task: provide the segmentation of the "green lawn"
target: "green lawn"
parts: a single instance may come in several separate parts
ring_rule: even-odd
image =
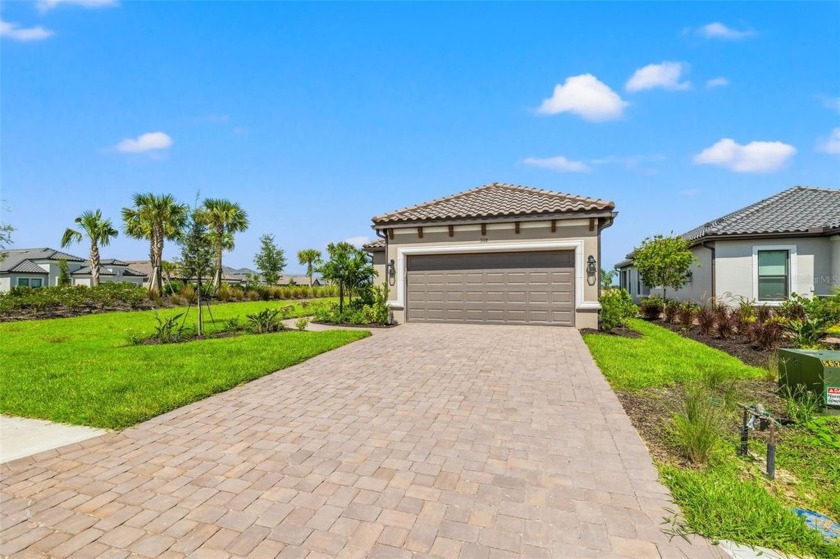
[[[597,363],[615,390],[636,390],[700,379],[704,370],[715,369],[725,378],[762,378],[768,373],[763,369],[746,365],[738,359],[718,350],[688,339],[662,327],[640,320],[631,320],[630,327],[643,335],[639,338],[632,338],[601,334],[588,334],[584,338]]]
[[[607,379],[618,393],[643,399],[652,406],[645,417],[636,417],[633,421],[669,423],[670,412],[661,412],[673,393],[663,389],[703,379],[703,372],[711,370],[722,373],[724,390],[731,390],[732,401],[726,405],[727,398],[716,398],[726,415],[725,425],[730,429],[721,432],[719,444],[708,465],[703,468],[684,466],[675,453],[656,461],[662,480],[670,489],[688,524],[688,529],[712,539],[729,539],[743,544],[764,546],[804,556],[840,558],[840,545],[825,543],[820,535],[808,528],[791,510],[790,506],[802,506],[827,514],[837,520],[840,513],[840,446],[840,417],[825,417],[812,424],[781,429],[777,451],[778,480],[773,483],[764,477],[759,463],[736,456],[738,411],[733,402],[746,400],[757,393],[752,389],[768,373],[764,369],[748,366],[736,358],[658,326],[639,320],[632,320],[629,327],[643,335],[639,339],[592,333],[583,337]],[[667,435],[652,435],[661,431],[653,429],[645,431],[658,439],[647,443],[661,449],[669,444]],[[751,443],[751,451],[763,456],[765,446],[758,440]]]
[[[131,345],[129,336],[150,336],[156,324],[153,311],[106,313],[73,318],[0,323],[0,358],[2,365],[0,392],[0,413],[103,428],[123,428],[302,361],[370,335],[367,331],[280,332],[275,334],[245,335],[164,345]],[[311,313],[312,309],[288,301],[217,304],[212,307],[214,319],[208,329],[219,328],[227,320],[238,316],[243,323],[245,316],[265,308],[277,308],[294,304],[296,309],[289,316],[301,316]],[[185,310],[181,308],[160,311],[160,317],[171,316]],[[196,317],[194,308],[187,320],[194,323]]]

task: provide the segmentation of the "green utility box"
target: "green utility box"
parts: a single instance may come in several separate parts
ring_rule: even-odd
[[[786,386],[792,391],[801,385],[821,398],[825,405],[825,411],[830,414],[840,414],[840,351],[814,350],[779,349],[779,381],[780,387]]]

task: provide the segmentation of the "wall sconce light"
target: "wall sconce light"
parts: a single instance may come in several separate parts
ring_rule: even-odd
[[[590,254],[587,260],[587,273],[590,275],[595,275],[597,272],[596,263],[596,259],[591,255]]]
[[[395,267],[395,261],[396,260],[392,259],[388,262],[387,267],[387,273],[389,278],[395,278],[396,274]]]

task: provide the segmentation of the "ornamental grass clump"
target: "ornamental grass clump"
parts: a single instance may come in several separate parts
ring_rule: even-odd
[[[696,465],[701,466],[707,464],[720,440],[723,427],[723,417],[721,408],[715,405],[711,393],[700,383],[690,383],[684,387],[682,404],[672,420],[671,434],[675,446],[679,449],[683,456]]]
[[[675,323],[676,319],[680,306],[679,302],[671,300],[667,300],[664,304],[663,312],[664,316],[664,321],[670,323]]]
[[[676,314],[676,318],[683,330],[689,330],[693,325],[697,308],[697,307],[694,303],[686,302],[679,306]]]
[[[701,334],[706,335],[711,335],[716,324],[716,316],[714,311],[705,305],[697,310],[696,315],[696,319],[698,324],[698,328]]]

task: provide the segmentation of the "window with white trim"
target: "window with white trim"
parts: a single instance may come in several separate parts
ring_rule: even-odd
[[[757,250],[758,280],[757,292],[759,301],[783,301],[789,297],[790,275],[790,250]]]

